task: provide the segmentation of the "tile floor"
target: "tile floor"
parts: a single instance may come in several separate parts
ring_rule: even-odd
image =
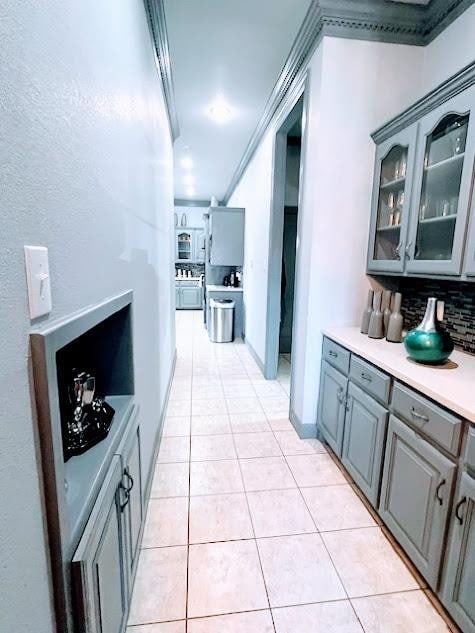
[[[177,364],[151,494],[127,633],[446,633],[450,630],[431,604],[423,590],[385,536],[323,445],[316,440],[300,440],[288,419],[288,396],[290,385],[290,364],[283,358],[277,381],[265,381],[244,344],[210,344],[203,328],[201,312],[177,312]]]

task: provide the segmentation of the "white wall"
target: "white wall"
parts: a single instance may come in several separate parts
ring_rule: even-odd
[[[28,316],[23,254],[23,244],[42,244],[49,248],[54,310],[43,322],[55,319],[132,287],[135,294],[134,319],[136,390],[141,409],[144,463],[149,467],[153,439],[156,433],[174,353],[173,291],[171,284],[173,257],[173,211],[172,148],[161,91],[142,2],[136,0],[63,2],[48,0],[42,2],[3,0],[0,23],[0,165],[0,289],[0,329],[3,337],[0,364],[0,497],[2,504],[0,532],[0,630],[14,633],[51,633],[53,629],[38,461],[35,449],[35,423],[30,403],[28,334],[31,326]]]
[[[245,248],[243,274],[244,282],[245,324],[246,339],[262,361],[265,357],[265,342],[267,307],[267,292],[270,204],[272,181],[272,170],[273,138],[272,133],[268,132],[263,140],[250,165],[228,203],[229,207],[245,207]]]
[[[468,9],[425,48],[424,57],[424,70],[420,87],[420,97],[457,72],[462,68],[475,60],[475,4]]]
[[[410,103],[422,69],[423,48],[325,37],[309,64],[311,76],[308,100],[306,147],[302,149],[306,160],[302,186],[303,204],[299,211],[299,238],[298,247],[299,275],[296,288],[297,309],[294,315],[296,336],[293,349],[295,372],[292,408],[302,422],[313,427],[315,423],[320,362],[321,330],[325,325],[354,323],[358,321],[367,282],[365,275],[365,257],[371,193],[374,150],[370,132]],[[228,204],[245,206],[246,210],[245,278],[246,338],[264,360],[271,173],[274,128],[270,128]]]

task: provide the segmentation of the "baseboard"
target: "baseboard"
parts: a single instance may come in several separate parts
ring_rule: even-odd
[[[244,339],[245,343],[252,356],[262,373],[265,378],[265,368],[264,364],[259,357],[257,353],[254,349],[253,347],[245,337]]]
[[[317,433],[317,428],[315,424],[305,424],[301,421],[299,417],[291,407],[289,414],[289,418],[296,431],[301,439],[311,439],[316,437]]]
[[[153,456],[151,465],[147,476],[147,480],[144,489],[143,499],[144,501],[144,508],[146,508],[150,497],[152,483],[156,460],[157,458],[162,436],[164,420],[166,415],[175,368],[176,364],[177,354],[176,349],[172,361],[172,365],[164,402],[159,420],[159,427],[152,453]]]

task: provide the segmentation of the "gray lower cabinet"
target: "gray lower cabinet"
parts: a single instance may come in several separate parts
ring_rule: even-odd
[[[440,452],[395,416],[391,416],[389,423],[379,510],[382,518],[432,588],[437,587],[453,481],[456,466]]]
[[[453,617],[465,633],[475,633],[475,480],[464,472],[461,477],[459,488],[455,500],[451,523],[451,530],[442,589],[442,598],[445,605]]]
[[[345,418],[345,401],[348,385],[348,378],[342,374],[327,362],[323,361],[321,370],[320,385],[320,392],[318,410],[318,422],[319,428],[325,439],[329,445],[337,455],[341,456]]]
[[[342,461],[349,473],[372,504],[376,506],[378,501],[384,444],[388,418],[388,411],[371,397],[350,381],[348,389],[347,410],[344,427],[344,435],[342,457]]]
[[[123,510],[123,517],[125,524],[124,532],[126,544],[127,572],[130,590],[138,561],[140,536],[144,510],[142,489],[141,474],[140,433],[140,428],[137,419],[125,438],[118,451],[121,455],[122,471],[122,486],[126,493],[125,506]]]
[[[116,455],[113,458],[107,475],[72,561],[72,574],[75,593],[75,616],[77,630],[83,633],[120,633],[125,630],[127,611],[127,589],[125,529],[124,515],[121,508],[125,501],[120,492],[120,484],[122,477],[122,466],[120,457]]]
[[[199,281],[176,281],[175,286],[176,309],[201,309],[202,307],[203,288],[199,285]]]
[[[111,462],[104,482],[96,501],[72,561],[72,574],[75,602],[75,617],[77,630],[83,633],[123,633],[125,629],[134,576],[138,561],[140,538],[144,512],[141,476],[140,429],[136,414]]]
[[[185,287],[181,289],[181,307],[185,309],[196,309],[202,307],[202,289],[199,287],[191,287],[189,288]]]

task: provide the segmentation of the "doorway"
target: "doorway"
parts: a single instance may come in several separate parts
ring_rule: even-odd
[[[273,192],[270,229],[268,286],[268,305],[266,337],[265,377],[271,379],[281,377],[290,381],[291,371],[294,316],[294,303],[297,251],[301,158],[304,94],[302,94],[280,126],[275,136],[273,175]]]

